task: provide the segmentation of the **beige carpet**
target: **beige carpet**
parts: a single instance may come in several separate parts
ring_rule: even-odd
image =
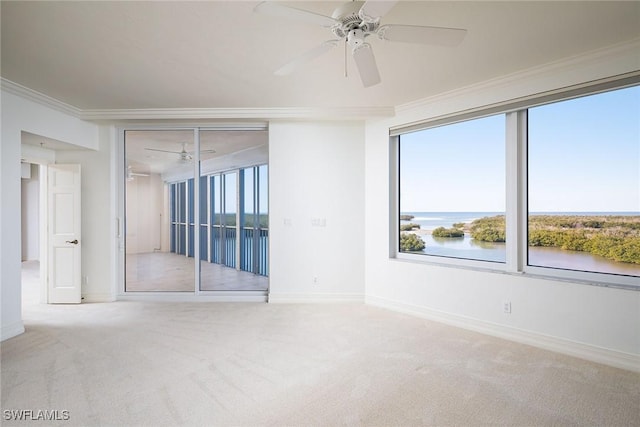
[[[70,306],[26,303],[24,313],[27,333],[1,343],[2,425],[126,426],[301,425],[333,426],[337,425],[534,426],[640,426],[640,375],[364,305],[291,305],[220,303],[167,303],[119,302]],[[7,410],[68,410],[69,421],[7,421]]]

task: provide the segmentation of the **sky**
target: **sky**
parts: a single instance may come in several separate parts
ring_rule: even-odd
[[[629,88],[536,107],[529,109],[529,187],[528,202],[530,212],[591,212],[640,211],[640,86]],[[505,114],[488,117],[402,135],[400,141],[400,212],[504,212],[505,205]]]

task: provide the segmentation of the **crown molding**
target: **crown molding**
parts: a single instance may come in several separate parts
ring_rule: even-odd
[[[376,117],[390,117],[394,115],[395,111],[393,107],[332,107],[322,108],[287,107],[283,108],[178,108],[156,109],[106,109],[82,110],[81,119],[92,121],[118,121],[141,120],[191,120],[214,119],[312,119],[335,120],[361,120]]]
[[[0,78],[0,88],[4,91],[33,102],[48,107],[76,118],[82,118],[82,110],[69,104],[67,104],[54,98],[4,78]]]
[[[364,120],[372,118],[392,117],[395,113],[394,107],[328,107],[318,108],[296,107],[258,108],[160,108],[138,109],[81,109],[65,103],[54,98],[4,78],[0,80],[2,90],[28,100],[64,113],[82,120],[107,122],[148,120],[153,121],[181,120],[254,119],[270,120],[275,119],[304,119],[327,120]]]

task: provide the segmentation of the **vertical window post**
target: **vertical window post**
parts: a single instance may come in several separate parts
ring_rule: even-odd
[[[526,150],[527,110],[506,113],[506,136],[505,140],[506,166],[506,210],[505,214],[506,228],[506,270],[510,272],[522,272],[525,261],[524,254],[526,254]]]
[[[243,248],[244,244],[244,231],[245,209],[244,192],[245,178],[244,170],[240,169],[237,173],[238,177],[238,184],[236,190],[236,242],[236,269],[241,271],[241,267],[245,261],[244,258]]]
[[[200,128],[193,128],[194,154],[193,160],[194,164],[193,175],[194,173],[193,186],[194,184],[192,207],[193,205],[194,239],[194,253],[193,253],[195,268],[194,292],[198,294],[200,289],[201,273],[201,268],[200,251],[201,247],[200,242],[201,237],[200,202],[201,204],[200,198],[201,194],[200,189]]]

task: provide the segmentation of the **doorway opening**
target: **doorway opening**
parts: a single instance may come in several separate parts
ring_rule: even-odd
[[[21,247],[22,273],[22,296],[23,304],[38,303],[79,303],[81,299],[81,265],[79,235],[69,234],[63,228],[73,222],[75,231],[79,231],[81,221],[80,196],[80,165],[56,164],[56,159],[64,153],[86,152],[85,148],[43,136],[21,131]],[[69,175],[60,171],[71,166],[75,170],[73,185],[67,182]],[[69,198],[69,193],[62,187],[72,187],[73,197]],[[57,244],[58,237],[64,240],[62,245]],[[53,172],[55,179],[49,177]]]
[[[41,256],[40,239],[41,222],[40,201],[41,188],[40,181],[41,168],[38,164],[23,162],[21,166],[21,236],[22,296],[23,306],[36,304],[41,301],[41,281],[40,260]]]

